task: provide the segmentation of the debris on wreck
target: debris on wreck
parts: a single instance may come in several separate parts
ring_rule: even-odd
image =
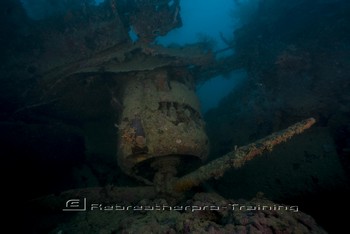
[[[89,207],[85,207],[87,212],[78,213],[66,222],[55,226],[53,233],[77,232],[92,233],[114,232],[129,233],[147,232],[160,233],[197,233],[234,232],[241,233],[250,232],[324,233],[311,217],[291,206],[276,204],[260,197],[250,201],[242,201],[226,200],[217,194],[197,193],[189,199],[188,193],[195,192],[193,188],[211,179],[219,179],[227,170],[239,168],[247,162],[309,128],[315,123],[315,119],[311,118],[297,123],[286,129],[250,144],[239,148],[197,169],[192,166],[206,161],[209,150],[209,144],[198,101],[193,86],[196,81],[192,71],[203,71],[212,74],[223,67],[232,65],[222,61],[215,63],[217,70],[213,69],[213,52],[202,49],[201,45],[196,44],[177,48],[165,48],[161,46],[148,44],[157,36],[165,34],[172,29],[181,25],[178,0],[169,5],[167,0],[151,0],[147,1],[135,1],[136,5],[130,12],[130,21],[124,19],[118,10],[117,0],[100,6],[93,16],[101,20],[89,25],[83,24],[81,28],[73,29],[80,24],[72,22],[65,32],[51,30],[46,34],[41,34],[45,52],[32,59],[28,59],[30,66],[37,68],[40,99],[39,104],[29,105],[25,110],[39,106],[43,103],[49,105],[53,114],[74,110],[78,119],[88,113],[78,113],[82,105],[75,97],[76,87],[84,89],[76,78],[86,78],[89,87],[94,86],[94,79],[101,74],[110,74],[110,80],[120,82],[107,87],[112,94],[111,100],[119,106],[115,108],[118,113],[118,156],[118,163],[123,172],[145,183],[145,185],[137,187],[123,187],[111,186],[73,189],[31,200],[27,211],[36,210],[50,216],[63,209],[71,199],[87,199]],[[139,42],[132,42],[127,35],[127,29],[132,26],[140,38]],[[146,207],[158,207],[159,205],[168,209],[157,212],[142,210]],[[121,207],[130,207],[124,212],[100,213],[99,211],[111,211]],[[94,43],[94,38],[86,35],[100,35],[98,44]],[[119,83],[125,89],[119,93]],[[89,95],[91,90],[86,89],[84,94]],[[88,27],[92,32],[84,31]],[[74,19],[74,14],[68,17]],[[146,10],[137,10],[138,7]]]

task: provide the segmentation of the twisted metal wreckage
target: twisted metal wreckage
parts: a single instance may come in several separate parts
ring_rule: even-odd
[[[152,1],[134,1],[135,5],[126,19],[116,1],[106,1],[104,5],[96,7],[96,12],[90,12],[92,18],[97,20],[77,28],[73,15],[69,15],[72,22],[65,32],[53,32],[46,34],[46,51],[35,65],[41,69],[42,77],[40,81],[44,95],[43,103],[49,103],[51,99],[60,107],[69,106],[70,101],[58,99],[61,91],[66,89],[76,77],[86,77],[88,84],[93,85],[97,76],[103,74],[112,74],[112,78],[118,85],[122,84],[123,91],[119,98],[115,95],[121,87],[108,87],[111,91],[111,101],[121,113],[118,125],[119,132],[118,163],[124,172],[144,182],[148,186],[131,188],[111,187],[80,188],[63,192],[58,195],[52,195],[36,199],[35,203],[47,208],[55,210],[62,208],[62,204],[70,198],[88,197],[93,200],[106,199],[111,202],[124,201],[134,202],[147,198],[164,197],[175,200],[185,192],[212,178],[218,179],[229,169],[240,167],[257,156],[311,127],[315,122],[314,118],[307,119],[246,146],[239,147],[233,151],[189,173],[194,168],[187,168],[188,166],[205,160],[209,152],[208,140],[204,130],[204,122],[201,117],[199,103],[194,90],[194,84],[204,77],[219,73],[231,63],[232,59],[215,60],[212,52],[201,43],[180,47],[171,47],[167,48],[149,43],[154,40],[156,36],[165,34],[169,31],[181,25],[179,1],[157,0]],[[131,26],[140,38],[137,42],[132,42],[126,33]],[[91,35],[97,35],[93,43],[89,39]],[[61,43],[51,44],[61,38]],[[182,173],[180,179],[175,176]],[[57,51],[66,51],[58,54]]]
[[[51,210],[56,210],[64,204],[68,200],[73,197],[87,197],[92,200],[106,200],[110,202],[133,202],[145,199],[152,199],[158,197],[164,197],[168,199],[175,199],[181,197],[182,193],[210,179],[217,179],[223,176],[224,172],[230,169],[238,169],[248,161],[260,155],[266,151],[272,151],[273,147],[288,140],[295,135],[299,134],[310,127],[315,123],[315,119],[311,118],[292,125],[286,129],[272,134],[253,143],[240,147],[233,151],[215,160],[180,178],[176,178],[176,166],[178,166],[180,157],[185,156],[180,154],[160,155],[150,155],[145,153],[138,155],[127,155],[130,157],[136,157],[143,159],[146,157],[155,157],[151,164],[157,169],[154,176],[154,181],[149,186],[132,188],[128,187],[123,188],[111,186],[105,187],[99,187],[76,189],[70,190],[63,192],[58,196],[54,195],[47,196],[35,201]],[[136,135],[134,145],[137,145]],[[140,173],[147,173],[147,170]],[[178,148],[181,150],[181,146]],[[135,163],[140,160],[136,160]]]

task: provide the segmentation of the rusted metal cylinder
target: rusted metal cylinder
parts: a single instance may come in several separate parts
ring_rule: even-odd
[[[206,159],[209,149],[208,139],[205,130],[205,124],[200,113],[200,108],[199,101],[188,77],[169,75],[167,69],[164,68],[149,72],[140,72],[129,79],[124,89],[123,102],[123,109],[119,126],[119,134],[118,161],[119,165],[125,173],[133,176],[144,177],[150,179],[154,173],[149,165],[158,158],[163,157],[179,157],[181,162],[180,167],[184,167],[183,165],[193,161],[202,161]]]

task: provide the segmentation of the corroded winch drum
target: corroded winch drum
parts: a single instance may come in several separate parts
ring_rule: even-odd
[[[147,177],[151,170],[149,166],[156,160],[160,158],[179,158],[180,163],[191,164],[195,161],[202,161],[206,159],[209,149],[207,136],[205,132],[205,124],[201,117],[199,100],[196,94],[191,76],[183,70],[171,71],[163,68],[152,71],[135,73],[128,80],[124,90],[123,101],[123,110],[119,127],[119,138],[118,161],[119,165],[125,173],[138,177]],[[184,167],[184,165],[178,165],[178,167]]]

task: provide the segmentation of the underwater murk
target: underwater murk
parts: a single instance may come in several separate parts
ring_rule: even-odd
[[[348,229],[350,156],[350,2],[345,0],[299,0],[289,1],[267,0],[100,0],[1,0],[0,5],[1,84],[0,89],[0,146],[3,199],[2,210],[11,233],[288,233],[343,233]]]

